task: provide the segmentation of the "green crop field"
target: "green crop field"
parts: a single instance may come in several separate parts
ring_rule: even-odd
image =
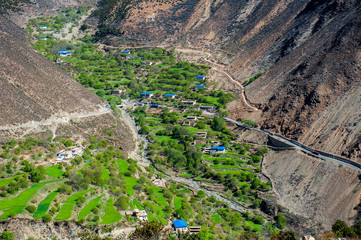
[[[36,211],[33,216],[35,219],[39,219],[43,217],[46,213],[48,210],[50,205],[53,200],[58,194],[60,192],[55,191],[53,192],[51,192],[45,199],[40,202]]]
[[[158,215],[155,216],[160,220],[160,221],[163,225],[167,225],[168,223],[168,221],[162,217]]]
[[[134,177],[125,177],[124,179],[127,184],[127,193],[130,197],[131,196],[134,194],[134,186],[137,182],[137,179]]]
[[[156,204],[151,202],[148,199],[145,204],[147,204],[144,206],[148,207],[147,206],[151,208],[152,212],[153,212],[163,217],[164,217],[165,214],[163,208]]]
[[[18,175],[16,176],[14,176],[10,178],[4,179],[0,179],[0,187],[2,187],[6,185],[7,185],[13,181],[14,181],[14,180],[17,176],[21,176],[22,175]]]
[[[48,176],[53,177],[59,177],[63,176],[64,172],[58,168],[58,165],[55,165],[51,166],[47,168],[46,168],[45,172]]]
[[[136,199],[133,200],[133,201],[135,205],[136,208],[140,210],[144,210],[144,208],[142,204]]]
[[[222,220],[221,218],[218,214],[214,214],[210,216],[219,224],[223,221]]]
[[[156,221],[160,221],[153,215],[155,214],[149,213],[148,214],[148,221],[151,222]]]
[[[180,174],[179,177],[190,178],[188,177],[193,177],[193,175],[191,174]]]
[[[236,169],[240,167],[237,165],[211,165],[210,168],[213,169]]]
[[[102,168],[102,179],[105,179],[103,180],[108,181],[110,179],[109,170],[107,168],[103,167]]]
[[[26,205],[30,198],[43,186],[48,183],[57,181],[59,180],[53,180],[51,181],[43,182],[35,184],[31,187],[27,189],[20,193],[17,197],[10,199],[0,200],[0,210],[4,211],[2,215],[1,214],[0,219],[6,219],[11,215],[15,215],[19,214],[23,212]]]
[[[91,211],[99,202],[100,200],[104,195],[104,194],[91,200],[80,212],[78,218],[78,220],[80,220],[87,216]]]
[[[118,163],[119,171],[120,173],[124,173],[128,171],[128,162],[122,159],[118,159],[117,162]]]
[[[73,209],[76,203],[76,201],[80,196],[84,195],[94,189],[88,189],[90,190],[86,190],[78,192],[67,198],[64,202],[58,214],[55,218],[55,220],[65,220],[69,219],[72,215]]]
[[[174,199],[174,206],[176,210],[181,208],[182,206],[182,204],[183,198],[176,196]]]
[[[110,197],[107,202],[105,208],[105,213],[102,219],[101,225],[105,225],[110,224],[117,222],[121,220],[121,215],[116,209],[113,204],[113,197]]]
[[[161,206],[165,208],[168,204],[168,203],[166,199],[163,195],[160,196],[154,199],[155,203],[156,203]]]

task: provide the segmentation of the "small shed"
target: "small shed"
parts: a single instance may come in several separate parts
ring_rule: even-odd
[[[131,51],[127,50],[125,50],[120,52],[123,54],[131,54]]]
[[[166,98],[173,99],[177,96],[174,94],[165,94],[164,97]]]
[[[122,92],[122,90],[116,89],[115,90],[111,90],[111,95],[114,95],[119,96]]]
[[[195,135],[198,137],[203,138],[207,138],[207,132],[197,132]]]
[[[173,226],[175,231],[183,231],[181,232],[187,231],[187,225],[185,221],[183,220],[177,220],[173,221]]]
[[[195,105],[196,103],[196,101],[184,100],[185,101],[181,101],[181,103],[188,105]]]
[[[196,121],[197,120],[197,116],[188,116],[186,119],[190,121]]]
[[[197,75],[196,78],[196,80],[205,80],[206,76],[202,75]]]
[[[47,29],[49,28],[45,25],[40,25],[39,28],[42,29]]]
[[[140,97],[148,98],[152,98],[153,94],[153,93],[146,92],[142,92],[141,94],[140,92]]]
[[[213,146],[215,147],[211,147],[211,151],[209,151],[213,154],[218,153],[225,153],[225,149],[227,149],[223,146]]]
[[[200,232],[201,228],[201,226],[190,226],[189,228],[189,232],[192,233],[196,233]]]
[[[41,37],[42,40],[47,40],[47,37]]]

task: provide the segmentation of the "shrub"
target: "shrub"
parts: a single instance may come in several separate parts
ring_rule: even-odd
[[[33,205],[28,205],[28,207],[27,205],[25,209],[31,213],[34,213],[36,211],[36,207]]]

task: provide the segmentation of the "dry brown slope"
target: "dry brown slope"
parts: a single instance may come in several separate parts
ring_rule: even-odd
[[[297,151],[273,152],[266,155],[263,164],[263,172],[271,178],[274,187],[273,190],[276,194],[278,203],[293,213],[304,217],[307,219],[313,219],[319,222],[328,229],[338,218],[352,224],[357,214],[355,207],[360,203],[361,185],[359,177],[359,172],[350,168],[344,166],[314,158]]]
[[[1,58],[0,65],[0,125],[13,125],[25,123],[31,121],[39,121],[47,119],[51,117],[60,117],[75,113],[95,112],[104,107],[102,101],[95,95],[79,84],[66,73],[47,60],[41,55],[37,53],[27,45],[26,40],[25,33],[13,23],[7,20],[2,18],[0,26],[0,54]]]

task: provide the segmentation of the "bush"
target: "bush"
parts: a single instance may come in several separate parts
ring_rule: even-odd
[[[50,214],[45,214],[43,217],[43,221],[45,222],[49,222],[52,221],[52,218]]]
[[[33,205],[28,205],[28,207],[27,205],[25,209],[31,213],[34,213],[36,211],[36,207]]]

